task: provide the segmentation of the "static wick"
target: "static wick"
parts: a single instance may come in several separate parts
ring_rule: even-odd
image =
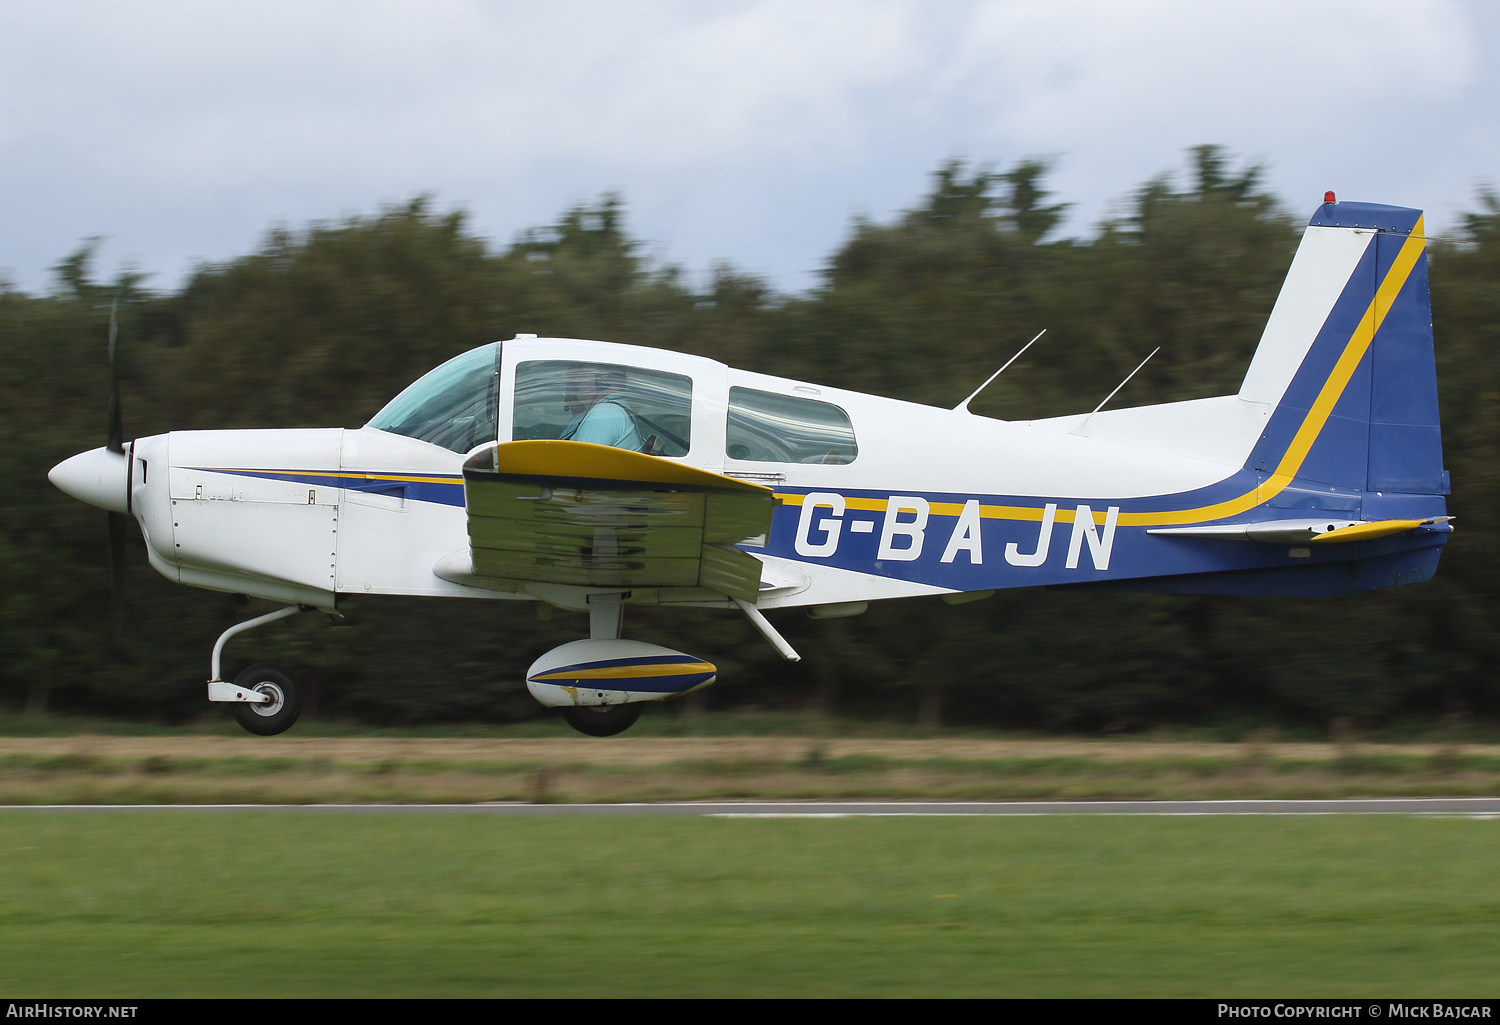
[[[1045,334],[1047,329],[1044,328],[993,374],[977,389],[958,405],[954,407],[954,411],[960,411],[969,412],[968,406],[973,400],[1012,364],[1033,344]]]

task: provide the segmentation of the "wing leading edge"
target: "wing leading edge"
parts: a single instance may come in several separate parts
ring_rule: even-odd
[[[469,456],[463,470],[472,573],[488,579],[601,587],[700,587],[753,603],[759,591],[761,562],[733,545],[768,532],[775,500],[769,489],[649,455],[590,443],[567,441],[521,441],[485,446]]]

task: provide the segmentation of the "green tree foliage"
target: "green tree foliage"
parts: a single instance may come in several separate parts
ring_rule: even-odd
[[[983,376],[1046,323],[1047,312],[1066,303],[1056,292],[1062,270],[1076,260],[1073,243],[1038,244],[1062,210],[1041,205],[1047,194],[1038,184],[1044,165],[1027,161],[1006,176],[952,162],[939,169],[926,202],[890,225],[857,222],[852,238],[830,259],[823,286],[807,299],[788,304],[780,331],[767,352],[770,365],[798,367],[795,375],[916,401],[951,406],[966,395],[974,378]]]
[[[1051,201],[1045,161],[1026,160],[1005,171],[950,162],[937,169],[927,196],[889,223],[858,221],[811,293],[790,298],[725,265],[698,291],[673,268],[653,264],[625,228],[623,202],[609,195],[495,249],[425,197],[372,216],[271,232],[253,254],[200,269],[179,292],[149,293],[137,274],[95,281],[90,242],[60,262],[53,292],[33,297],[0,284],[0,469],[5,517],[0,526],[0,698],[13,706],[71,708],[162,718],[200,714],[208,651],[217,632],[241,613],[233,597],[172,586],[148,569],[138,540],[128,572],[129,630],[120,645],[110,644],[106,517],[52,490],[45,469],[71,453],[103,443],[109,378],[104,343],[111,301],[119,300],[126,433],[132,437],[174,429],[360,425],[419,374],[464,349],[520,332],[613,340],[700,353],[740,367],[952,407],[1043,326],[1050,332],[972,405],[975,412],[1017,420],[1087,411],[1159,344],[1163,350],[1113,402],[1119,406],[1235,392],[1297,245],[1298,225],[1264,189],[1259,167],[1237,167],[1215,146],[1192,150],[1185,184],[1167,175],[1148,181],[1089,239],[1055,238],[1065,205]],[[850,711],[1073,731],[1221,720],[1306,722],[1497,710],[1493,621],[1500,382],[1494,358],[1500,330],[1500,201],[1486,193],[1459,238],[1432,247],[1432,277],[1447,452],[1460,528],[1432,584],[1331,600],[1233,599],[1020,591],[954,609],[929,600],[882,603],[858,619],[817,623],[787,612],[775,618],[807,661],[786,665],[735,615],[632,609],[631,635],[712,657],[722,674],[708,699],[724,704],[805,702]],[[516,603],[375,599],[350,604],[357,625],[337,630],[304,616],[233,642],[232,661],[268,657],[297,666],[322,711],[380,721],[510,719],[540,714],[520,684],[524,667],[542,651],[583,634],[583,617],[560,612],[546,623]]]

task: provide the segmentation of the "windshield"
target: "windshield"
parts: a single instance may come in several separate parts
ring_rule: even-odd
[[[461,453],[497,438],[498,389],[501,343],[496,342],[464,353],[442,364],[405,389],[375,416],[367,426],[424,441]]]

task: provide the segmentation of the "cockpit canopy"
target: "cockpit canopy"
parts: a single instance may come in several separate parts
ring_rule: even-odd
[[[507,421],[510,440],[579,440],[672,458],[688,457],[693,445],[694,402],[726,410],[723,436],[699,423],[730,463],[808,464],[849,464],[859,452],[849,414],[837,404],[802,396],[740,386],[706,385],[688,374],[637,365],[577,359],[530,359],[523,348],[502,396],[502,341],[461,353],[420,378],[388,403],[366,426],[437,445],[461,454],[500,438],[502,418]],[[712,463],[714,453],[696,453]]]

